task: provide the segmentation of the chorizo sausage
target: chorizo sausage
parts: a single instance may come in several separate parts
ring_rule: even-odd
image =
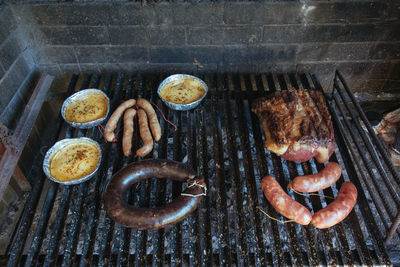
[[[357,190],[355,186],[350,182],[344,182],[339,192],[337,197],[334,201],[324,208],[320,210],[313,215],[311,223],[316,227],[322,229],[328,228],[340,222],[346,218],[353,208],[356,202],[357,196]]]
[[[139,123],[139,129],[140,135],[143,141],[143,146],[136,151],[136,156],[144,157],[150,153],[153,149],[154,144],[150,131],[148,127],[148,122],[146,114],[144,110],[140,109],[139,109],[137,113],[138,113]]]
[[[305,207],[296,201],[291,198],[282,188],[278,182],[271,176],[267,176],[262,179],[261,184],[263,191],[265,196],[269,202],[279,213],[288,218],[300,224],[304,225],[308,225],[312,218],[310,211]]]
[[[293,189],[300,192],[315,192],[329,187],[338,181],[341,175],[341,169],[339,164],[335,162],[328,162],[324,169],[319,172],[315,174],[309,175],[298,176],[288,185],[289,189]]]
[[[150,102],[145,99],[141,98],[140,97],[137,101],[137,106],[141,108],[146,112],[149,119],[150,128],[154,138],[157,142],[160,140],[161,136],[161,128],[155,111]]]
[[[131,153],[132,145],[132,140],[134,129],[134,117],[136,114],[136,110],[131,108],[130,108],[124,112],[124,129],[123,133],[122,146],[124,155],[128,157]]]
[[[140,229],[159,229],[178,222],[187,217],[190,213],[196,209],[206,188],[203,178],[196,177],[196,173],[186,165],[175,161],[156,159],[149,159],[129,164],[114,175],[108,184],[104,193],[103,197],[105,209],[109,217],[124,226]],[[153,178],[151,177],[181,181],[191,181],[193,186],[189,185],[181,195],[174,199],[169,203],[161,207],[151,208],[146,208],[134,207],[128,204],[125,199],[126,192],[130,189],[133,184],[145,179]]]
[[[117,126],[118,121],[120,117],[121,117],[125,110],[135,105],[136,104],[136,100],[134,99],[130,99],[125,101],[121,104],[118,107],[113,113],[110,117],[106,125],[104,132],[104,136],[107,142],[115,142],[116,138],[114,132],[113,132]]]

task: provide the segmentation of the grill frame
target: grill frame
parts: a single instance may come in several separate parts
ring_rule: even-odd
[[[330,159],[344,164],[347,175],[359,190],[358,208],[343,222],[333,229],[323,230],[291,224],[281,225],[264,217],[255,207],[259,206],[278,219],[284,218],[271,208],[262,194],[260,180],[264,175],[273,174],[284,188],[295,175],[318,171],[324,166],[313,161],[300,164],[285,161],[264,149],[262,128],[256,115],[250,112],[250,101],[270,91],[285,90],[289,86],[322,89],[316,77],[309,74],[211,74],[199,75],[209,86],[210,92],[198,109],[182,112],[170,110],[156,96],[157,85],[170,74],[140,74],[126,75],[121,73],[100,75],[95,74],[73,75],[67,91],[69,97],[76,89],[95,88],[99,87],[111,96],[111,111],[124,99],[140,97],[153,99],[168,119],[179,126],[177,132],[173,132],[173,128],[162,120],[163,137],[150,156],[173,159],[180,161],[184,160],[202,175],[210,189],[209,197],[204,197],[197,210],[184,222],[171,228],[154,231],[142,231],[119,227],[103,213],[101,195],[111,175],[134,159],[122,156],[120,139],[117,143],[105,144],[98,129],[88,130],[74,130],[59,118],[56,133],[50,134],[48,145],[54,143],[56,139],[88,135],[102,144],[104,156],[98,174],[89,181],[75,186],[65,186],[47,181],[41,170],[42,156],[38,156],[31,174],[40,181],[34,184],[10,243],[5,258],[10,266],[17,264],[69,265],[73,263],[83,265],[113,263],[119,265],[130,263],[140,265],[152,263],[158,265],[262,265],[266,263],[277,265],[295,264],[304,265],[340,265],[347,264],[390,265],[382,235],[360,183],[360,173],[354,168],[351,150],[347,149],[349,141],[341,135],[345,128],[332,104],[339,90],[326,98],[333,119],[337,149]],[[131,190],[130,200],[140,205],[150,206],[161,205],[181,192],[181,183],[153,179],[141,183]],[[315,211],[331,201],[324,198],[308,198],[290,193],[298,201]],[[342,177],[332,191],[331,187],[323,191],[324,195],[335,196],[343,181]],[[67,228],[65,224],[68,218],[73,218]],[[138,148],[139,142],[136,136],[134,146]],[[43,241],[47,246],[43,255]],[[58,210],[52,212],[55,202]],[[130,253],[133,243],[135,254]],[[251,221],[245,220],[249,212]],[[207,109],[208,104],[216,108]],[[212,147],[207,140],[212,139]],[[254,237],[254,241],[249,240],[249,236]]]

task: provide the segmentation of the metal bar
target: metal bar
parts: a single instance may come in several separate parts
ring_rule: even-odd
[[[40,177],[33,186],[32,190],[28,199],[26,203],[19,223],[14,234],[13,241],[9,244],[11,245],[7,250],[7,252],[10,256],[7,266],[14,266],[19,260],[22,252],[23,246],[27,237],[29,228],[30,228],[32,223],[34,214],[39,200],[45,178],[41,175],[42,171],[41,165],[44,155],[42,155],[37,157],[32,171],[32,175],[36,177]],[[78,76],[73,75],[67,91],[68,94],[72,94],[74,88],[77,81]],[[57,129],[56,136],[60,134],[62,126],[63,125],[61,115],[59,115],[59,119],[57,120],[56,129]],[[47,141],[48,146],[54,142],[53,138]],[[53,131],[50,129],[46,131]]]
[[[385,239],[385,244],[388,245],[390,241],[396,232],[397,229],[398,231],[398,227],[400,224],[400,212],[399,210],[394,220],[393,221],[391,226]]]
[[[335,239],[339,242],[342,247],[340,249],[339,253],[340,254],[336,253],[336,257],[339,261],[338,264],[341,265],[345,264],[349,264],[352,260],[350,252],[350,248],[347,242],[347,239],[344,232],[343,228],[340,224],[336,227],[337,233],[334,233]],[[290,77],[291,82],[294,87],[302,89],[306,88],[310,88],[310,83],[309,83],[306,75],[303,75],[299,77],[297,75],[293,74]],[[292,175],[292,177],[294,177],[298,175],[303,175],[305,174],[303,170],[300,174],[299,172],[299,168],[297,168],[296,175]],[[307,236],[310,236],[310,233],[306,233]],[[300,168],[301,170],[301,165],[297,164]],[[303,205],[306,204],[301,201],[300,201]],[[339,254],[341,257],[340,259],[338,256]],[[313,254],[312,252],[311,255]]]
[[[171,233],[172,235],[171,254],[171,266],[182,266],[183,262],[182,243],[182,224],[180,223],[174,226]],[[182,117],[182,113],[178,111],[173,111],[173,123],[178,127],[177,131],[173,133],[173,159],[177,161],[181,161],[182,159]],[[172,198],[177,197],[181,193],[182,187],[180,183],[173,181],[172,184]]]
[[[272,174],[274,166],[273,166],[271,161],[270,152],[264,148],[264,142],[262,138],[262,127],[260,127],[260,122],[258,118],[255,114],[252,114],[252,122],[254,137],[256,145],[256,152],[258,160],[259,165],[258,169],[260,174]],[[269,248],[271,251],[272,259],[268,262],[274,265],[283,266],[283,259],[281,255],[283,254],[283,243],[280,237],[279,232],[279,228],[277,222],[266,218],[262,216],[264,228],[269,238],[268,242]],[[265,203],[267,202],[263,194],[262,190],[257,194],[261,196],[260,205],[268,214],[272,214],[272,210],[270,205]],[[268,87],[265,87],[267,83],[263,83],[263,88],[265,91],[274,90],[275,86],[272,82],[268,82]],[[268,81],[272,81],[271,75],[268,75]],[[257,187],[261,188],[261,185]],[[260,184],[260,181],[257,182]]]
[[[45,201],[41,211],[41,216],[38,223],[36,227],[35,233],[29,250],[28,256],[25,262],[25,266],[35,265],[37,260],[37,259],[44,235],[48,220],[49,219],[51,210],[53,206],[56,194],[59,184],[54,182],[53,181],[48,189]]]
[[[46,256],[45,256],[43,265],[49,266],[52,262],[54,265],[55,257],[57,256],[58,252],[59,243],[67,214],[70,207],[69,207],[71,195],[71,187],[67,186],[64,186],[61,198],[58,207],[59,207],[55,219],[55,221],[52,226],[52,232],[49,243]],[[98,76],[94,75],[92,79],[92,83],[91,88],[98,88]],[[87,85],[88,85],[88,81],[86,81],[82,84],[81,89],[86,89]],[[85,131],[79,131],[77,136],[83,136]],[[97,139],[95,132],[93,138]]]
[[[243,266],[248,266],[249,264],[247,257],[248,253],[246,236],[247,232],[245,219],[246,219],[245,213],[243,210],[243,204],[244,200],[242,192],[243,182],[240,178],[241,176],[239,169],[239,163],[237,153],[239,148],[238,148],[236,140],[236,133],[233,120],[233,110],[231,102],[232,98],[232,94],[235,89],[231,80],[231,76],[227,76],[225,77],[228,90],[224,90],[223,95],[224,111],[221,115],[223,120],[222,128],[226,129],[230,165],[232,170],[231,172],[230,179],[232,183],[232,201],[236,211],[236,218],[232,218],[237,222],[237,229],[234,229],[236,241],[236,253],[238,265]],[[237,95],[237,92],[233,93]]]
[[[153,265],[158,266],[165,266],[165,246],[164,248],[166,232],[164,228],[154,232],[154,243],[155,247],[156,260]],[[166,159],[168,156],[168,132],[170,125],[164,120],[159,115],[161,128],[163,129],[162,137],[159,144],[158,149],[158,158]],[[156,190],[158,197],[155,204],[159,207],[166,203],[166,184],[167,184],[165,180],[157,179],[157,186]],[[161,110],[161,111],[168,119],[169,113],[169,109],[164,105],[163,105],[161,100],[155,101],[156,97],[155,94],[157,90],[153,90],[153,95],[152,93],[153,100]],[[159,81],[161,81],[166,77],[165,73],[159,76]]]
[[[98,266],[102,266],[105,264],[111,264],[112,246],[112,241],[114,230],[115,222],[105,215],[104,225],[105,229],[100,247],[99,254]],[[122,164],[122,159],[121,161],[122,154],[120,149],[121,145],[120,134],[117,134],[118,141],[108,144],[108,148],[111,152],[111,155],[114,155],[114,161],[110,162],[111,163],[108,169],[107,175],[103,184],[102,192],[104,192],[106,186],[109,181],[112,177],[112,174],[116,173],[120,168]],[[123,74],[118,74],[114,87],[113,94],[112,92],[111,110],[114,111],[119,105],[122,98],[123,92],[123,86],[125,75]],[[118,132],[121,127],[121,121],[117,125],[117,129],[114,131]]]
[[[304,238],[301,238],[297,235],[295,225],[291,224],[288,224],[287,227],[289,234],[288,233],[290,244],[291,249],[294,251],[289,253],[292,255],[292,261],[296,264],[304,265],[302,257],[302,254],[300,250],[299,245],[297,240],[301,240]],[[294,166],[285,161],[281,159],[280,161],[276,159],[276,164],[277,168],[280,172],[281,176],[286,180],[283,184],[283,188],[287,188],[287,183],[290,182],[291,178],[290,172],[294,173]],[[278,75],[278,79],[282,90],[287,90],[291,84],[287,84],[290,82],[287,75]],[[297,200],[305,204],[303,197],[298,196],[289,191],[289,195]],[[336,265],[336,262],[333,256],[334,253],[328,249],[330,258],[332,262],[330,264]],[[329,235],[325,238],[329,248],[333,248]],[[279,182],[279,178],[277,176],[278,180]],[[280,183],[282,184],[282,179]],[[301,231],[298,232],[301,234]]]
[[[396,189],[392,187],[394,185],[390,182],[386,172],[383,168],[378,157],[373,149],[371,145],[372,145],[369,141],[356,117],[356,116],[348,104],[342,92],[339,88],[339,86],[335,80],[334,83],[335,87],[338,87],[337,91],[339,94],[342,100],[342,102],[348,111],[352,119],[352,125],[355,125],[368,151],[371,156],[389,191],[393,197],[396,202],[397,205],[400,205],[400,196]],[[337,99],[335,98],[336,102],[339,103]],[[347,120],[346,116],[344,119]]]
[[[137,241],[140,246],[137,252],[139,259],[140,264],[146,264],[146,260],[151,260],[147,256],[147,241],[152,233],[146,230],[141,230],[143,231],[138,231],[139,235]],[[151,197],[152,191],[152,186],[153,181],[146,180],[141,182],[140,182],[139,186],[142,188],[140,192],[139,206],[143,206],[147,207],[150,206]],[[152,78],[150,74],[146,74],[144,78],[144,86],[139,89],[138,96],[145,98],[149,98],[152,86]]]
[[[87,207],[89,216],[88,215],[87,224],[81,256],[79,266],[91,265],[92,256],[96,239],[97,227],[100,214],[101,202],[101,188],[103,188],[102,183],[104,183],[104,177],[106,177],[108,162],[113,162],[112,158],[111,160],[110,150],[105,150],[100,169],[98,173],[95,178],[95,187],[93,199],[92,201],[88,201]],[[111,87],[112,76],[108,74],[109,75],[105,75],[104,82],[104,86],[102,90],[108,95],[110,95]],[[103,137],[97,128],[97,130],[95,133],[100,144],[104,144],[105,142]]]
[[[201,227],[200,228],[201,233],[200,235],[201,239],[200,243],[201,247],[201,266],[210,266],[214,260],[212,259],[213,253],[212,238],[213,234],[212,230],[211,213],[211,207],[212,199],[210,195],[211,191],[210,189],[208,195],[204,197],[204,201],[200,202],[199,209],[203,212],[199,213],[203,216],[200,220]],[[200,110],[197,124],[200,125],[199,134],[200,138],[198,138],[199,146],[199,153],[200,171],[199,175],[203,176],[207,186],[211,189],[213,186],[210,175],[210,168],[207,163],[211,160],[212,156],[209,150],[207,141],[207,137],[206,108],[211,102],[211,94],[208,94],[204,100],[203,108]],[[211,75],[206,75],[204,79],[209,88],[215,88],[215,82]]]
[[[375,144],[380,152],[382,156],[390,171],[396,180],[397,183],[400,184],[400,178],[399,174],[393,165],[389,156],[381,141],[376,135],[373,129],[361,107],[355,98],[354,95],[348,85],[343,76],[339,70],[336,70],[335,77],[335,81],[339,78],[343,85],[345,90],[355,106],[358,112],[364,123],[367,128],[370,135],[375,142]]]
[[[361,259],[364,265],[365,264],[372,265],[371,257],[370,257],[368,249],[366,247],[365,242],[363,239],[361,228],[358,221],[357,217],[355,217],[355,213],[354,210],[353,210],[348,217],[347,220],[352,220],[352,224],[353,226],[350,231],[353,233],[352,236],[356,244],[356,248],[359,252]],[[321,90],[323,93],[323,90],[319,83],[316,79],[315,77],[311,77],[312,82],[313,80],[314,85],[317,90]],[[333,193],[331,189],[325,189],[323,192],[328,195],[333,196]],[[336,184],[336,185],[339,189],[342,183],[342,180],[339,180]],[[326,200],[327,204],[331,203],[332,201],[333,200],[327,199]],[[347,223],[345,221],[341,223],[343,224]],[[328,107],[329,109],[329,104]]]
[[[6,152],[2,155],[0,163],[0,200],[1,200],[8,185],[15,168],[17,164],[23,149],[27,141],[46,96],[54,77],[47,74],[43,74],[33,92],[29,100],[14,132],[11,139],[16,149],[13,150],[8,148],[6,144]]]
[[[68,212],[70,199],[71,195],[71,191],[69,186],[64,186],[62,190],[62,194],[61,198],[59,202],[57,214],[56,219],[51,227],[53,229],[51,235],[48,247],[46,256],[44,260],[44,266],[49,266],[55,262],[58,251],[58,243],[61,237],[63,227],[61,226],[65,221]]]
[[[202,202],[200,202],[199,208],[201,212],[200,225],[200,232],[201,260],[201,266],[210,266],[212,263],[212,238],[211,223],[210,212],[211,204],[210,202],[211,198],[209,192],[208,195],[204,197]],[[200,125],[199,134],[200,138],[198,139],[199,145],[199,153],[200,171],[199,175],[203,177],[206,184],[210,189],[211,187],[208,163],[211,157],[209,156],[208,149],[205,120],[204,113],[204,109],[201,109],[198,118],[197,125]],[[210,86],[210,80],[208,75],[204,81]],[[204,105],[208,105],[209,101],[209,97],[206,97]]]
[[[333,98],[336,103],[336,109],[339,111],[345,125],[348,130],[349,134],[352,138],[362,160],[365,166],[370,177],[374,177],[375,175],[372,169],[370,161],[366,157],[366,153],[357,142],[357,139],[355,135],[354,131],[351,130],[351,125],[347,118],[342,108],[338,102],[337,96],[333,94]],[[374,185],[374,189],[377,189],[378,194],[381,200],[383,198],[383,207],[385,211],[389,210],[388,215],[390,218],[390,205],[388,195],[382,192],[381,185],[377,183],[376,179],[369,179],[367,177],[364,179],[368,179],[365,183],[367,185],[371,195],[373,195],[377,191],[372,191],[371,185]],[[356,162],[357,166],[361,171],[361,167],[359,163],[360,162]],[[382,211],[379,209],[377,209],[383,219]],[[342,125],[339,119],[337,119],[337,124]],[[336,116],[335,111],[332,110],[331,114]],[[347,141],[348,146],[351,144]],[[344,138],[347,136],[343,134]],[[376,198],[375,196],[374,201],[374,203]],[[341,127],[344,129],[344,126]]]
[[[232,265],[231,252],[230,246],[231,248],[229,233],[229,219],[226,200],[225,176],[224,157],[221,133],[221,118],[216,114],[220,114],[221,108],[224,104],[219,102],[222,97],[218,95],[224,90],[222,82],[223,80],[220,74],[217,78],[216,90],[211,91],[212,105],[216,108],[211,111],[211,116],[213,123],[213,145],[216,169],[215,170],[216,174],[215,183],[217,187],[216,197],[217,225],[217,231],[219,236],[218,245],[220,250],[219,255],[219,265]]]
[[[73,261],[74,252],[76,245],[81,224],[80,224],[83,207],[82,205],[87,195],[88,185],[90,181],[78,185],[72,187],[74,192],[78,187],[79,189],[78,194],[75,205],[70,205],[70,209],[72,217],[71,223],[68,228],[68,237],[65,249],[64,250],[64,256],[62,264],[64,266],[69,265],[71,261]],[[80,89],[80,90],[87,89],[91,79],[91,75],[85,75],[82,83]],[[78,136],[83,136],[86,134],[86,130],[78,130]]]
[[[199,260],[198,255],[201,255],[200,246],[200,239],[199,210],[198,208],[186,219],[190,227],[188,227],[188,238],[190,241],[189,262],[191,266],[199,266]],[[196,131],[197,127],[195,127],[196,117],[198,109],[194,110],[186,111],[187,119],[187,126],[188,130],[187,137],[187,145],[188,165],[192,167],[197,173],[198,168],[197,159],[197,154]]]
[[[360,208],[365,223],[369,230],[371,239],[373,239],[373,245],[379,250],[380,254],[380,259],[379,259],[382,264],[390,265],[390,260],[385,250],[385,247],[383,242],[379,237],[378,227],[374,221],[374,217],[369,209],[365,208]],[[345,149],[346,146],[342,138],[342,135],[338,134],[336,140],[341,155],[344,159],[345,168],[348,173],[349,177],[358,177],[352,180],[356,187],[361,188],[360,180],[354,168],[351,163],[352,162],[350,156]],[[358,195],[358,205],[361,207],[368,207],[368,203],[365,196],[363,190],[359,190]],[[322,88],[315,76],[311,76],[314,83],[317,89],[322,90]],[[353,230],[355,226],[357,231],[362,232],[358,224],[356,224],[346,229]],[[338,132],[336,126],[339,120],[333,116],[336,123],[334,122],[335,132]],[[327,106],[331,114],[334,114],[333,110],[332,110],[330,105]],[[351,216],[356,212],[352,211],[350,215]],[[365,243],[361,244],[364,248]],[[368,255],[370,257],[369,252]]]
[[[119,241],[118,252],[116,260],[116,266],[126,266],[128,262],[129,249],[131,233],[131,229],[123,226],[116,225],[116,232],[119,232],[119,238],[116,238],[117,234],[114,234],[114,238]],[[126,86],[124,86],[125,90],[124,95],[124,100],[133,98],[133,79],[131,75],[127,80]],[[124,167],[133,159],[132,155],[128,157],[122,155],[122,167]],[[131,190],[129,190],[127,198],[130,202],[133,198]]]

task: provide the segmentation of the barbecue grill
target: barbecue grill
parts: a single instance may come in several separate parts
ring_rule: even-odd
[[[329,229],[319,230],[310,225],[302,226],[295,223],[280,223],[265,216],[258,207],[282,222],[284,218],[269,205],[262,192],[260,182],[263,176],[270,174],[277,178],[283,189],[297,175],[315,173],[324,166],[313,160],[303,163],[285,161],[264,148],[263,134],[260,120],[250,110],[250,105],[254,99],[267,93],[292,87],[322,89],[316,76],[308,73],[260,74],[211,74],[193,73],[207,83],[210,91],[200,106],[193,110],[181,112],[168,109],[157,96],[156,90],[161,81],[172,73],[98,74],[72,74],[66,95],[87,88],[100,88],[110,97],[112,112],[124,99],[142,97],[152,100],[168,120],[177,126],[177,130],[164,120],[160,119],[163,134],[149,158],[166,158],[186,163],[204,177],[209,189],[196,211],[181,223],[161,230],[138,230],[121,227],[108,217],[103,208],[102,195],[106,185],[114,173],[129,163],[141,159],[122,156],[121,136],[116,143],[105,143],[101,127],[85,130],[72,128],[59,117],[57,121],[49,123],[42,146],[49,147],[59,139],[86,136],[92,138],[101,144],[103,156],[99,172],[90,180],[79,185],[65,186],[46,179],[41,167],[44,156],[39,150],[30,175],[35,182],[21,214],[12,219],[18,220],[0,262],[9,265],[72,265],[76,266],[114,264],[190,266],[231,265],[247,266],[252,265],[391,265],[387,249],[399,243],[399,177],[379,139],[375,136],[369,123],[341,74],[336,72],[333,93],[325,94],[332,117],[337,147],[330,160],[339,162],[343,169],[343,174],[337,184],[318,193],[335,198],[342,183],[348,179],[356,185],[359,195],[355,208],[343,222]],[[183,184],[151,178],[135,185],[127,197],[132,205],[144,207],[160,206],[181,193]],[[303,196],[291,193],[290,195],[313,212],[324,207],[333,200],[322,196]],[[136,135],[134,146],[138,148],[140,144]]]

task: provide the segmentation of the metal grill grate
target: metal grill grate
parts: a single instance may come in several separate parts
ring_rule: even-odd
[[[32,174],[36,181],[22,213],[4,258],[10,267],[16,264],[35,265],[102,265],[106,263],[144,265],[152,264],[161,265],[241,265],[330,265],[358,264],[377,265],[391,264],[383,243],[384,234],[389,225],[384,223],[385,229],[376,221],[378,214],[384,222],[385,217],[369,208],[370,195],[365,195],[363,190],[369,182],[359,177],[353,164],[352,156],[345,145],[352,145],[347,136],[342,136],[344,127],[332,103],[332,109],[337,148],[330,160],[339,162],[344,169],[343,176],[336,185],[319,193],[334,197],[344,180],[351,180],[359,190],[359,198],[356,207],[345,221],[327,230],[319,230],[310,225],[305,227],[293,223],[281,224],[265,217],[256,207],[260,207],[278,219],[285,219],[272,209],[263,195],[260,183],[262,177],[271,173],[285,189],[291,178],[300,174],[316,172],[324,166],[312,160],[304,163],[288,162],[265,150],[261,122],[250,110],[250,104],[254,98],[264,95],[267,91],[284,90],[289,87],[322,89],[315,77],[307,74],[199,75],[209,86],[210,90],[204,102],[195,110],[184,112],[173,111],[165,107],[156,95],[156,87],[168,74],[72,75],[67,94],[83,88],[101,88],[111,97],[111,111],[124,99],[142,97],[150,99],[157,104],[168,119],[178,126],[178,131],[161,119],[163,134],[150,157],[171,159],[188,163],[204,177],[209,189],[208,197],[204,197],[197,210],[185,221],[172,227],[156,231],[142,231],[120,227],[106,216],[102,202],[102,191],[114,173],[135,159],[122,157],[121,142],[105,144],[99,129],[77,130],[69,127],[60,118],[56,125],[49,125],[49,145],[60,139],[78,136],[87,136],[101,142],[103,150],[103,160],[98,174],[87,182],[74,186],[61,186],[45,178],[41,168],[43,157],[39,155]],[[154,207],[169,201],[181,191],[181,183],[153,179],[143,181],[132,188],[129,198],[134,205]],[[307,197],[289,194],[314,212],[332,201],[323,197]],[[136,137],[135,148],[140,145]]]

